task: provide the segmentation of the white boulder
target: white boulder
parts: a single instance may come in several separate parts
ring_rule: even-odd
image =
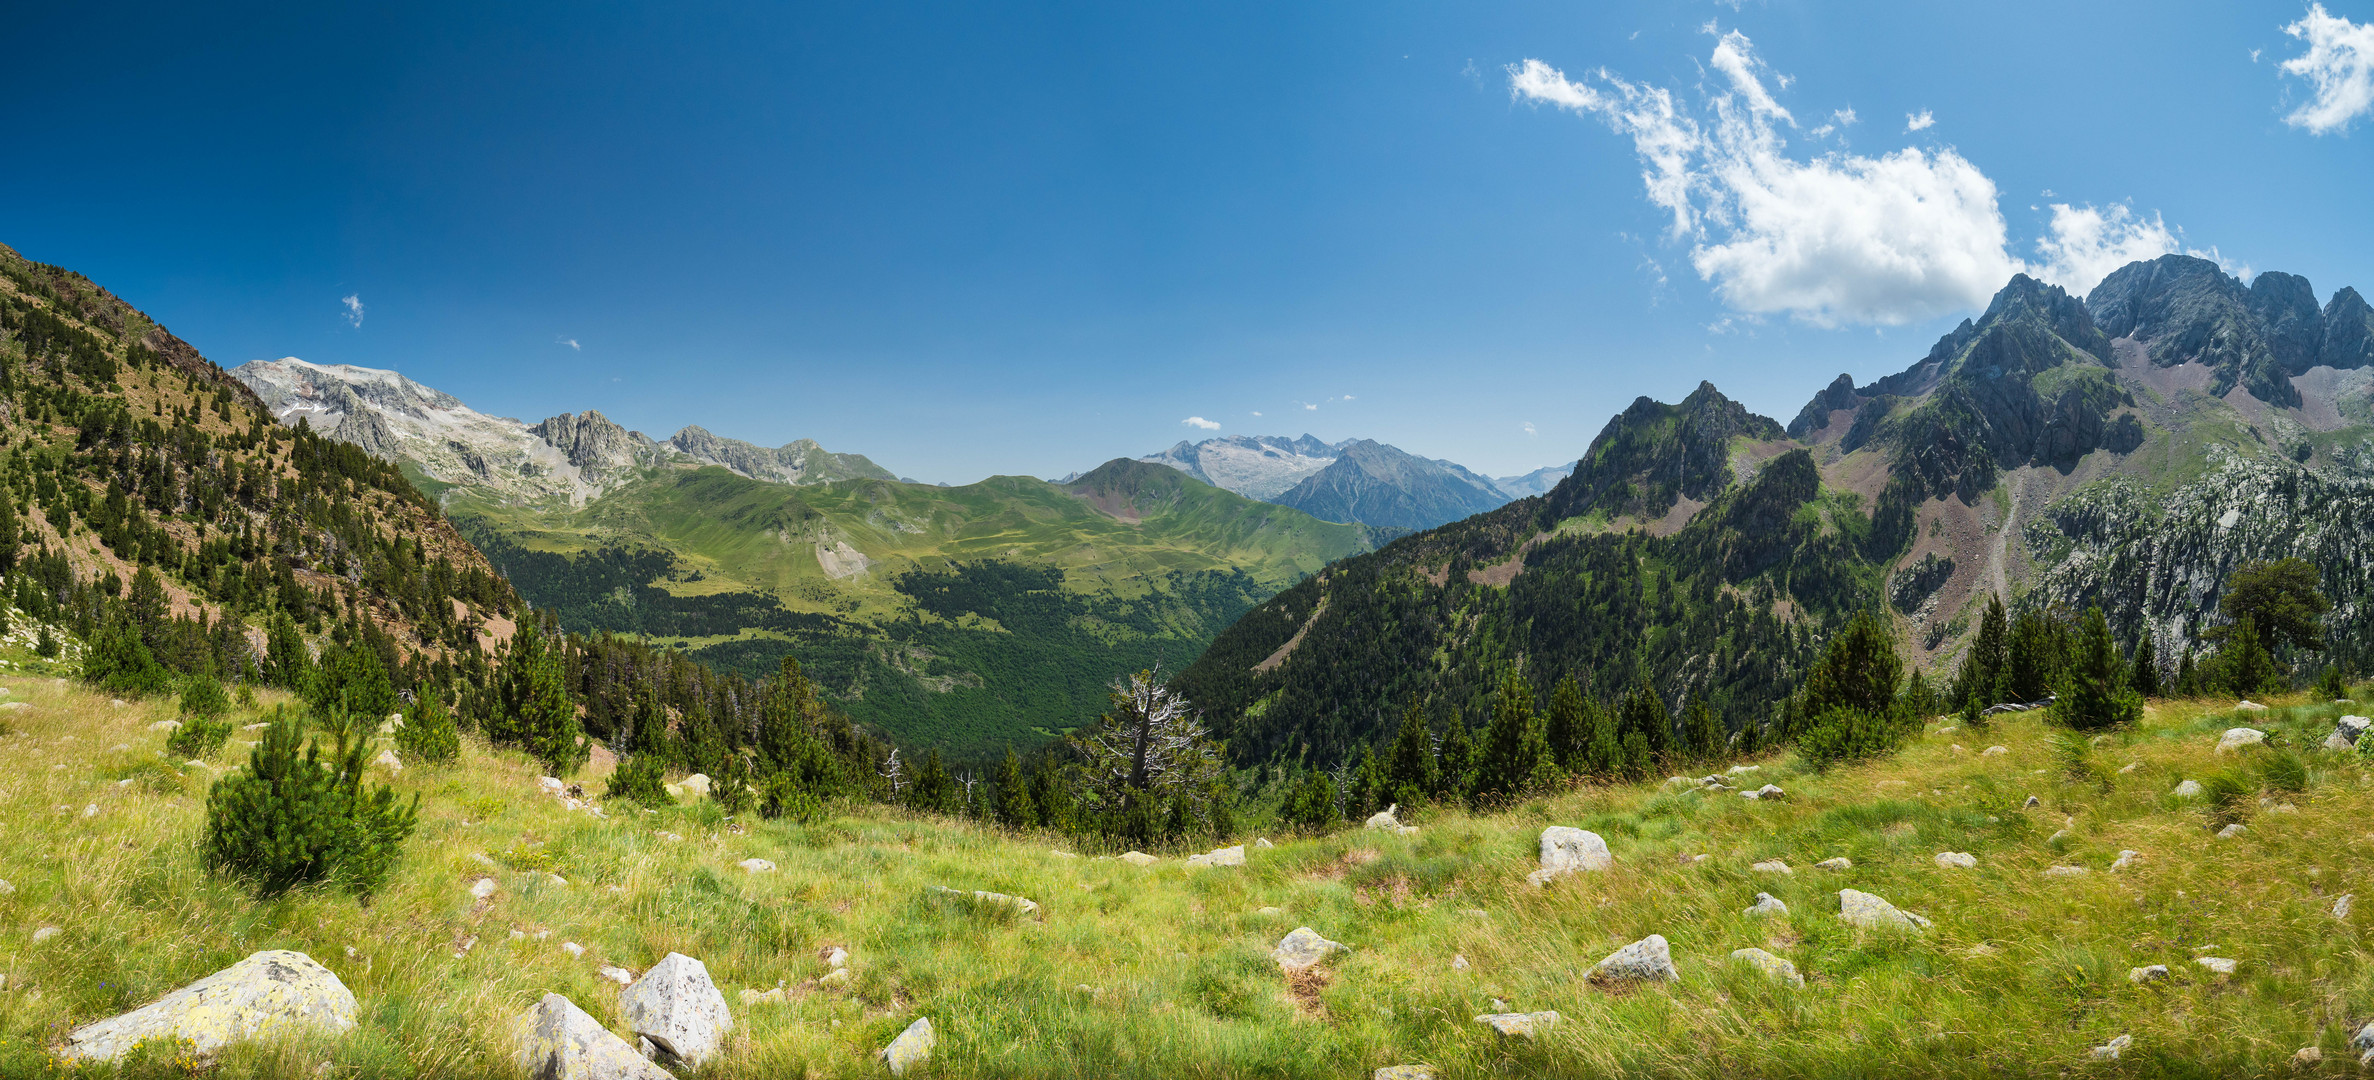
[[[1868,929],[1899,929],[1920,930],[1931,926],[1930,921],[1921,916],[1901,910],[1879,896],[1852,889],[1844,889],[1839,892],[1841,903],[1841,917],[1851,925]]]
[[[753,857],[741,861],[736,865],[741,869],[750,873],[763,873],[776,871],[776,865],[771,861],[766,859]]]
[[[1400,823],[1396,816],[1398,808],[1397,802],[1365,819],[1365,828],[1390,831],[1399,829]]]
[[[726,1003],[701,961],[672,951],[620,995],[620,1011],[631,1029],[659,1049],[665,1057],[696,1068],[714,1054],[724,1036],[733,1028]]]
[[[1759,948],[1737,949],[1730,954],[1732,961],[1747,963],[1772,980],[1794,987],[1802,987],[1805,981],[1790,961]]]
[[[1309,927],[1299,927],[1284,937],[1273,950],[1271,955],[1283,971],[1289,973],[1298,972],[1309,968],[1332,954],[1349,951],[1349,946],[1325,938]]]
[[[2267,732],[2243,726],[2226,730],[2217,745],[2215,752],[2220,754],[2234,752],[2247,747],[2264,744]]]
[[[1567,826],[1551,826],[1543,830],[1539,840],[1539,868],[1528,876],[1528,881],[1535,886],[1543,886],[1556,877],[1582,871],[1602,871],[1612,865],[1612,856],[1603,838],[1592,832]]]
[[[547,993],[518,1020],[519,1048],[515,1056],[516,1066],[534,1080],[673,1080],[672,1075],[646,1059],[636,1046],[621,1038],[559,993]]]
[[[1501,1013],[1477,1015],[1475,1021],[1489,1026],[1502,1036],[1531,1038],[1559,1022],[1562,1016],[1554,1010],[1526,1013]]]
[[[678,784],[682,790],[689,793],[702,796],[709,796],[711,789],[711,780],[705,774],[693,773]]]
[[[1942,868],[1974,868],[1978,862],[1972,854],[1964,852],[1940,852],[1933,858],[1936,865]]]
[[[1246,862],[1246,849],[1244,845],[1236,845],[1206,853],[1189,856],[1185,864],[1191,867],[1202,866],[1215,866],[1224,867],[1243,866]]]
[[[1625,946],[1602,960],[1586,973],[1586,978],[1601,982],[1646,981],[1678,982],[1679,975],[1672,960],[1667,940],[1660,935],[1653,934]]]
[[[267,949],[130,1012],[81,1026],[69,1032],[57,1054],[65,1062],[113,1061],[143,1041],[186,1041],[199,1056],[209,1056],[225,1044],[280,1035],[315,1033],[338,1035],[355,1029],[356,998],[332,972],[301,952]]]
[[[1758,892],[1756,902],[1745,910],[1745,914],[1756,916],[1788,916],[1789,909],[1785,902],[1767,893]]]
[[[926,1063],[936,1044],[936,1035],[929,1018],[918,1018],[877,1055],[886,1064],[893,1076],[904,1076]]]

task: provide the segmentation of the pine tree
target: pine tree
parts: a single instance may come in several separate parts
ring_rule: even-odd
[[[1986,706],[2003,701],[2002,680],[2008,661],[2009,628],[2005,608],[1999,595],[1990,595],[1978,633],[1965,659],[1953,691],[1957,699],[1977,695]]]
[[[1672,718],[1662,699],[1643,674],[1624,698],[1620,708],[1619,725],[1622,735],[1624,775],[1636,779],[1650,775],[1661,758],[1667,756],[1671,741]]]
[[[920,811],[945,814],[955,812],[956,788],[936,748],[928,750],[924,762],[916,769],[913,780],[907,788],[907,802],[910,807]]]
[[[2147,627],[2138,640],[2128,681],[2129,686],[2144,698],[2155,698],[2161,696],[2162,689],[2154,636]]]
[[[1291,792],[1281,814],[1287,824],[1313,830],[1323,830],[1342,820],[1336,809],[1336,790],[1333,780],[1323,771],[1311,770],[1306,772]]]
[[[2020,613],[2013,624],[2003,685],[2009,700],[2026,703],[2042,700],[2057,691],[2064,662],[2066,632],[2059,621],[2038,610]]]
[[[2142,696],[2125,686],[2124,663],[2111,639],[2105,616],[2098,606],[2089,609],[2079,631],[2066,677],[2067,691],[2052,707],[2056,718],[2071,727],[2083,731],[2098,730],[2133,722],[2141,716]]]
[[[299,689],[307,685],[311,678],[312,657],[295,621],[284,610],[274,614],[267,633],[265,681],[270,685],[288,689]]]
[[[1360,763],[1353,772],[1346,798],[1347,817],[1364,818],[1385,807],[1389,798],[1389,786],[1385,763],[1375,753],[1373,747],[1363,746]]]
[[[460,746],[458,729],[454,715],[435,692],[423,692],[403,724],[395,733],[395,741],[400,755],[408,763],[447,764],[457,759]]]
[[[13,572],[16,566],[22,533],[18,511],[13,499],[0,494],[0,574]]]
[[[1070,829],[1074,824],[1074,801],[1061,769],[1051,754],[1041,758],[1030,779],[1030,794],[1033,806],[1042,825],[1051,829]]]
[[[318,737],[299,754],[300,730],[294,715],[282,714],[267,729],[251,755],[248,768],[217,780],[208,794],[203,853],[208,868],[250,881],[267,897],[310,882],[333,881],[358,894],[370,894],[383,880],[417,821],[417,794],[410,806],[398,805],[393,790],[383,786],[366,790],[362,785],[368,741],[342,732],[325,761]]]
[[[86,650],[82,678],[105,692],[128,696],[139,696],[164,692],[171,687],[171,674],[158,663],[131,620],[126,616],[117,615],[105,618]]]
[[[1403,714],[1400,726],[1390,752],[1386,770],[1389,801],[1404,806],[1419,806],[1435,790],[1437,765],[1425,716],[1417,700],[1413,697]]]
[[[1456,803],[1464,801],[1470,788],[1470,772],[1473,762],[1473,748],[1464,720],[1456,715],[1447,720],[1444,736],[1439,749],[1439,763],[1434,794],[1436,800]]]
[[[1711,707],[1703,693],[1693,694],[1685,709],[1683,725],[1687,739],[1687,749],[1693,760],[1703,763],[1718,761],[1727,746],[1728,738],[1724,726]]]
[[[2174,692],[2179,697],[2197,697],[2202,695],[2193,646],[2188,645],[2180,660],[2175,679]]]
[[[2220,657],[2226,676],[2226,690],[2236,697],[2247,698],[2275,687],[2280,679],[2280,674],[2253,619],[2247,617],[2235,624]]]
[[[1594,700],[1585,701],[1584,721],[1587,737],[1585,756],[1586,769],[1593,777],[1610,778],[1623,774],[1626,769],[1626,756],[1620,719],[1616,710]]]
[[[532,623],[523,621],[514,634],[504,667],[497,716],[490,719],[490,739],[501,745],[515,746],[538,758],[556,776],[571,776],[587,761],[591,747],[584,740],[567,682],[564,658],[556,645],[548,648],[545,635]]]
[[[1029,828],[1038,825],[1038,817],[1024,772],[1018,757],[1009,744],[1003,758],[994,771],[992,781],[995,803],[994,816],[999,823],[1010,828]]]
[[[1519,674],[1511,670],[1503,675],[1496,698],[1493,716],[1482,739],[1472,791],[1479,801],[1505,800],[1522,792],[1531,779],[1544,751],[1538,720],[1534,712],[1534,696],[1529,683]]]
[[[1570,673],[1560,679],[1553,688],[1545,722],[1544,739],[1557,765],[1570,773],[1588,771],[1587,743],[1589,735],[1585,713],[1585,698],[1575,677]]]

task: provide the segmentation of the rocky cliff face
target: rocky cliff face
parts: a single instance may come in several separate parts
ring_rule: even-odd
[[[387,370],[286,359],[244,364],[230,373],[284,424],[305,423],[339,441],[351,443],[384,460],[408,462],[435,481],[479,490],[505,500],[563,500],[573,505],[597,498],[649,466],[716,464],[752,479],[802,485],[857,478],[896,479],[862,455],[831,453],[805,438],[774,450],[718,437],[694,425],[662,444],[592,411],[559,414],[531,426],[517,420],[478,413],[456,398]]]
[[[2150,363],[2164,367],[2190,362],[2203,364],[2216,374],[2211,393],[2221,396],[2236,385],[2269,404],[2298,409],[2304,401],[2289,379],[2320,365],[2348,370],[2374,362],[2368,326],[2374,314],[2354,289],[2342,289],[2321,309],[2306,278],[2279,272],[2262,273],[2248,287],[2208,260],[2171,254],[2153,261],[2130,264],[2104,279],[2088,296],[2086,304],[2106,334],[2141,341]]]
[[[1704,504],[1733,484],[1732,440],[1777,441],[1786,437],[1776,421],[1751,413],[1704,381],[1679,404],[1667,405],[1642,396],[1603,428],[1570,476],[1548,495],[1551,521],[1593,512],[1653,519],[1665,516],[1683,497]]]

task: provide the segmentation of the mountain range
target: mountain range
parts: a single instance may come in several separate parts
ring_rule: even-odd
[[[1206,482],[1246,496],[1299,509],[1323,519],[1403,530],[1430,528],[1544,491],[1570,471],[1571,467],[1545,467],[1526,474],[1492,480],[1448,460],[1421,458],[1389,445],[1363,439],[1324,443],[1307,433],[1297,439],[1280,436],[1233,436],[1178,443],[1168,450],[1139,459],[1169,466]]]
[[[1828,635],[1857,611],[1885,609],[1917,667],[1950,673],[1993,595],[2021,608],[2076,610],[2099,603],[2128,647],[2148,637],[2165,664],[2209,644],[2225,575],[2246,562],[2298,556],[2316,565],[2335,608],[2324,620],[2331,647],[2306,661],[2365,669],[2374,644],[2374,311],[2349,287],[2319,305],[2306,279],[2267,272],[2246,285],[2207,260],[2173,255],[2120,268],[2083,298],[2021,275],[1905,370],[1864,386],[1843,375],[1814,396],[1785,429],[1703,385],[1677,405],[1641,399],[1609,422],[1570,475],[1549,491],[1352,556],[1242,617],[1178,678],[1243,760],[1297,759],[1329,765],[1378,740],[1413,701],[1437,724],[1478,723],[1500,673],[1513,667],[1544,691],[1565,675],[1609,699],[1645,680],[1673,707],[1701,698],[1736,727],[1777,707]]]

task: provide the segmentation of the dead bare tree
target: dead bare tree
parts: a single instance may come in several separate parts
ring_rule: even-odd
[[[1134,794],[1151,794],[1165,800],[1182,791],[1199,807],[1207,798],[1209,781],[1219,768],[1218,752],[1192,703],[1157,680],[1156,673],[1147,669],[1113,682],[1108,710],[1088,732],[1072,739],[1083,760],[1084,787],[1091,798],[1104,807],[1117,807]]]

